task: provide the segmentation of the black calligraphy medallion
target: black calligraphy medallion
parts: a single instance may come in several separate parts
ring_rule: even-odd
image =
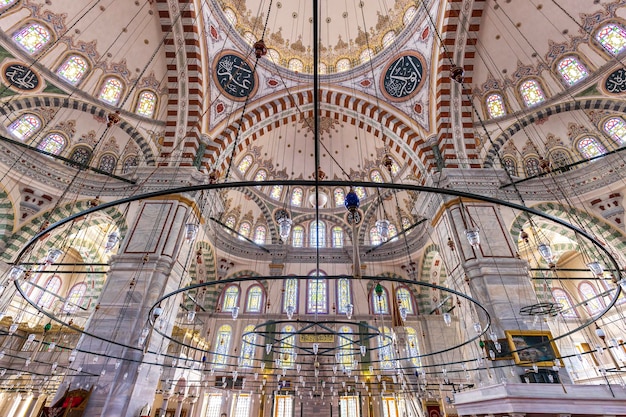
[[[611,94],[622,94],[626,92],[626,68],[620,68],[608,75],[604,83],[604,87],[607,92]]]
[[[412,97],[420,90],[424,76],[425,66],[423,58],[418,53],[406,53],[393,60],[386,68],[383,72],[381,82],[384,95],[389,99],[393,101],[399,101],[406,100]]]
[[[26,91],[31,91],[36,89],[40,84],[40,80],[38,75],[28,67],[21,64],[13,63],[6,66],[3,71],[3,75],[6,83],[19,90]]]
[[[252,96],[256,91],[257,85],[256,76],[250,66],[241,55],[233,53],[227,53],[222,55],[217,59],[214,70],[214,75],[216,82],[221,88],[224,93],[231,98],[238,101],[245,100],[249,95]]]

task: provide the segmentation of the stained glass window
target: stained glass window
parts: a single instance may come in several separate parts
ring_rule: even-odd
[[[0,10],[1,10],[5,9],[14,4],[19,0],[0,0]]]
[[[307,301],[307,313],[328,313],[327,281],[325,278],[308,278]]]
[[[504,101],[501,95],[496,93],[494,93],[487,96],[486,103],[490,119],[491,118],[495,118],[503,116],[506,114],[505,106]]]
[[[358,186],[353,188],[355,189],[354,190],[360,199],[364,199],[366,196],[366,192],[364,188],[365,187]]]
[[[57,276],[52,276],[47,282],[45,286],[45,291],[42,292],[40,297],[37,303],[37,305],[45,309],[50,308],[54,301],[59,299],[57,297],[57,293],[61,286],[61,279]]]
[[[553,288],[552,295],[555,301],[563,307],[561,313],[562,317],[567,318],[577,318],[578,315],[574,307],[570,297],[565,290],[558,288]]]
[[[230,8],[225,8],[224,10],[224,14],[229,22],[233,27],[236,26],[237,22],[237,17],[235,12]]]
[[[238,166],[238,169],[241,174],[245,174],[251,165],[252,165],[253,159],[252,155],[247,154],[241,161]]]
[[[92,153],[91,149],[86,147],[79,146],[79,147],[74,148],[69,158],[72,161],[79,165],[88,165],[90,161]]]
[[[255,228],[254,242],[261,245],[266,243],[265,242],[266,234],[266,230],[265,226],[260,225]]]
[[[604,130],[619,146],[623,146],[626,142],[626,124],[621,117],[612,117],[605,122],[603,126]]]
[[[289,278],[285,280],[284,294],[283,307],[283,312],[286,312],[286,307],[290,306],[294,307],[297,311],[297,306],[298,284],[296,278]]]
[[[250,235],[251,230],[251,226],[250,223],[246,222],[242,222],[239,227],[238,233],[240,234],[239,239],[248,238]]]
[[[594,157],[605,154],[606,150],[603,145],[598,142],[594,137],[585,137],[580,139],[577,143],[577,148],[583,157],[588,159]]]
[[[280,354],[279,358],[280,368],[284,368],[289,369],[293,367],[295,361],[294,357],[295,347],[295,328],[291,325],[287,325],[282,328],[280,339],[281,337],[280,350]]]
[[[292,206],[299,207],[302,205],[303,196],[303,192],[302,188],[297,187],[293,189],[291,197],[291,202]]]
[[[220,417],[222,402],[222,393],[218,393],[212,392],[214,393],[205,393],[205,402],[204,413],[201,415],[204,417]]]
[[[100,100],[112,105],[117,105],[120,100],[122,94],[123,88],[122,81],[115,77],[108,77],[103,82],[98,96]]]
[[[249,417],[251,402],[251,394],[238,393],[236,397],[236,401],[234,409],[234,417]]]
[[[372,291],[372,302],[373,312],[376,314],[389,314],[389,308],[388,297],[386,289],[383,286],[383,292],[379,295],[374,291]]]
[[[373,226],[370,230],[369,237],[370,235],[370,245],[374,246],[379,245],[382,243],[382,239],[380,235],[376,226]]]
[[[525,159],[525,170],[527,177],[529,177],[541,174],[541,170],[539,164],[539,160],[536,158],[532,157]]]
[[[290,60],[288,64],[288,68],[292,71],[297,72],[302,72],[303,70],[304,65],[302,61],[298,59],[294,58]]]
[[[267,171],[260,169],[256,174],[254,180],[254,181],[261,182],[266,180],[267,176]],[[261,188],[261,186],[256,186],[256,188],[260,190]]]
[[[324,222],[320,221],[313,221],[310,225],[310,239],[309,246],[314,247],[325,247],[325,231],[326,231]]]
[[[562,149],[558,149],[550,152],[550,160],[554,168],[563,167],[567,166],[572,162],[570,156],[568,152]]]
[[[224,223],[228,228],[233,229],[235,228],[236,222],[236,217],[233,215],[229,215]]]
[[[137,156],[129,156],[124,160],[123,167],[123,172],[124,174],[128,173],[134,168],[138,166],[138,161]]]
[[[86,284],[80,283],[73,286],[68,295],[64,306],[63,311],[67,313],[72,313],[76,311],[81,305],[83,301],[84,296],[86,292],[87,288]]]
[[[40,129],[42,124],[40,119],[36,116],[32,114],[28,113],[23,115],[19,118],[9,125],[8,129],[12,135],[21,140],[29,139],[36,131]]]
[[[254,325],[249,325],[244,328],[242,339],[242,342],[240,360],[240,367],[252,367],[254,361],[256,338],[256,334],[252,333],[255,327]]]
[[[378,345],[379,365],[381,369],[393,369],[393,354],[392,347],[391,332],[388,327],[383,327],[379,329],[380,334],[378,337]]]
[[[398,239],[397,235],[398,233],[396,226],[392,223],[390,223],[389,226],[389,240],[392,241],[397,241]]]
[[[415,329],[411,327],[405,327],[407,334],[407,341],[406,339],[407,347],[407,351],[413,365],[417,367],[421,366],[421,362],[419,356],[419,343],[417,333]]]
[[[412,298],[408,289],[404,287],[401,287],[396,290],[396,295],[398,302],[398,307],[404,307],[408,314],[413,314],[413,307]]]
[[[545,96],[543,91],[541,87],[537,81],[532,79],[528,80],[521,84],[520,88],[520,92],[522,96],[524,102],[527,107],[531,107],[545,101]]]
[[[301,226],[296,226],[293,228],[292,235],[292,246],[301,248],[304,244],[304,228]]]
[[[222,312],[231,312],[238,304],[239,292],[239,288],[235,285],[229,285],[225,290],[223,294],[222,307]]]
[[[414,6],[410,6],[405,12],[403,18],[403,22],[405,26],[408,26],[413,20],[417,14],[417,8]]]
[[[248,294],[246,307],[246,311],[252,313],[257,313],[261,312],[263,299],[263,291],[260,285],[252,285],[248,290]]]
[[[588,76],[588,72],[586,68],[577,58],[570,56],[571,57],[566,57],[559,61],[557,68],[559,72],[564,80],[568,85],[573,85],[580,81]]]
[[[407,230],[412,224],[411,225],[411,220],[407,217],[402,217],[401,220],[403,230]],[[406,232],[409,233],[411,232]]]
[[[365,63],[371,60],[374,55],[373,51],[371,49],[367,48],[360,54],[360,63]]]
[[[294,409],[293,405],[294,401],[294,397],[291,395],[275,395],[274,413],[274,417],[294,417]]]
[[[270,195],[271,198],[275,200],[280,200],[282,194],[283,188],[283,186],[281,185],[274,185],[271,190]]]
[[[381,174],[378,170],[374,170],[370,173],[370,177],[373,182],[380,183],[384,182],[383,178]]]
[[[595,289],[589,282],[584,282],[579,284],[578,288],[581,298],[587,309],[590,315],[595,315],[601,312],[605,308],[603,301],[599,298],[597,293]]]
[[[334,226],[332,229],[332,246],[335,248],[342,248],[343,246],[343,229],[339,226]]]
[[[344,314],[346,313],[348,304],[352,304],[351,298],[350,285],[350,281],[346,278],[340,278],[337,283],[337,309],[338,313]]]
[[[232,329],[230,325],[224,324],[219,328],[217,332],[215,341],[214,360],[214,367],[219,369],[224,367],[227,363],[228,359],[228,354],[230,345]]]
[[[139,95],[135,109],[135,113],[149,118],[153,116],[155,112],[157,103],[157,96],[153,91],[143,90]]]
[[[504,169],[512,176],[516,176],[517,174],[517,168],[515,160],[513,158],[507,157],[509,158],[503,158]]]
[[[397,176],[401,169],[398,163],[394,160],[392,158],[391,173],[393,176]]]
[[[117,163],[117,159],[112,155],[103,155],[100,159],[99,165],[98,168],[103,171],[105,172],[112,173],[115,169]]]
[[[349,70],[351,66],[350,60],[346,58],[345,58],[338,60],[336,64],[336,72],[343,72]]]
[[[351,328],[347,326],[343,326],[339,328],[338,337],[338,344],[340,359],[339,363],[341,366],[342,370],[348,370],[353,369],[353,364],[354,360],[352,351],[353,345],[353,333]]]
[[[66,139],[60,134],[56,133],[52,133],[48,135],[38,144],[37,149],[56,155],[59,155],[64,148],[66,143]]]
[[[89,69],[89,65],[86,59],[79,55],[69,55],[57,70],[57,75],[73,85],[77,85],[82,79]]]
[[[13,36],[13,40],[18,44],[26,51],[31,54],[41,51],[44,46],[49,43],[52,38],[50,31],[45,27],[38,23],[32,23],[25,26],[18,30]]]
[[[595,38],[607,51],[613,55],[619,55],[626,47],[626,30],[620,25],[613,23],[609,23],[601,28],[596,34]]]
[[[345,395],[340,397],[339,404],[339,417],[358,417],[361,415],[360,410],[360,397],[356,395]]]
[[[333,192],[335,204],[335,206],[339,207],[344,206],[345,200],[345,193],[344,189],[340,188],[336,188]]]

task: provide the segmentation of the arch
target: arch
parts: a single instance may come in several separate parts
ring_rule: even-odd
[[[543,172],[540,166],[540,162],[538,157],[534,155],[524,157],[524,170],[527,177],[532,177],[540,174]]]
[[[125,90],[126,86],[123,80],[116,76],[106,76],[101,82],[98,91],[97,98],[101,101],[113,106],[117,106],[122,98]]]
[[[379,295],[375,293],[376,286],[372,287],[369,294],[371,314],[389,314],[390,312],[389,297],[387,288],[381,284],[383,292]]]
[[[573,55],[569,55],[560,59],[556,64],[556,71],[560,74],[562,79],[567,86],[573,86],[588,77],[589,73],[586,67],[581,61],[578,56]]]
[[[349,279],[344,277],[336,280],[337,284],[336,294],[337,306],[337,313],[342,314],[347,314],[348,305],[352,304],[352,290]]]
[[[246,154],[241,160],[237,166],[238,170],[239,171],[241,175],[245,175],[248,170],[252,164],[254,160],[253,156],[250,154]]]
[[[523,80],[519,83],[518,90],[520,95],[522,99],[523,104],[527,107],[533,107],[545,101],[546,99],[545,89],[542,86],[539,80],[532,78]]]
[[[406,326],[407,338],[406,340],[408,356],[415,367],[421,367],[421,362],[419,345],[419,341],[418,337],[417,332],[413,327]]]
[[[620,117],[611,117],[606,120],[602,123],[602,128],[616,144],[620,147],[626,145],[626,123],[621,115]]]
[[[328,280],[322,277],[326,274],[320,274],[310,273],[307,282],[307,289],[306,294],[307,298],[306,311],[307,314],[328,314]]]
[[[83,145],[76,145],[71,151],[68,159],[72,160],[66,164],[73,166],[79,168],[85,166],[89,166],[91,160],[93,155],[93,150],[89,146]]]
[[[262,313],[264,304],[265,294],[263,286],[259,283],[252,285],[248,287],[246,294],[246,303],[245,312],[250,313]]]
[[[391,344],[383,335],[387,335],[388,336],[392,334],[390,329],[385,326],[380,328],[379,329],[380,334],[378,337],[378,356],[380,369],[388,370],[393,368],[393,352]]]
[[[507,156],[502,158],[503,168],[512,176],[518,176],[517,166],[517,162],[515,158],[511,156]]]
[[[267,229],[265,225],[258,225],[255,227],[254,238],[254,242],[260,245],[264,245],[266,242]]]
[[[65,135],[61,133],[57,132],[51,132],[42,139],[37,146],[37,149],[56,155],[59,155],[64,149],[67,145],[68,141]]]
[[[18,29],[11,36],[14,42],[18,44],[24,51],[31,55],[36,55],[42,52],[49,43],[54,40],[54,33],[45,23],[34,20],[28,20]]]
[[[78,85],[84,78],[91,69],[88,59],[81,55],[75,53],[71,53],[66,55],[65,59],[63,61],[58,67],[55,74],[72,85]]]
[[[396,289],[396,293],[395,295],[398,302],[398,306],[406,309],[407,314],[414,314],[415,311],[414,306],[414,302],[412,294],[408,287],[404,286],[400,286]]]
[[[234,284],[230,284],[223,288],[220,305],[222,312],[232,312],[234,308],[239,306],[240,293],[240,289],[239,285]]]
[[[314,248],[317,247],[326,247],[326,225],[323,220],[313,220],[309,225],[309,246]]]
[[[298,312],[299,297],[298,296],[298,282],[297,278],[288,278],[284,280],[282,307],[282,312],[285,314],[287,307],[294,307],[294,312]]]
[[[353,337],[353,331],[350,326],[344,325],[338,329],[337,337],[337,341],[339,352],[339,360],[338,362],[341,366],[342,371],[347,371],[353,369],[354,357],[352,350],[352,346],[354,342]]]
[[[246,368],[250,368],[253,366],[256,347],[255,348],[257,336],[254,332],[255,325],[247,325],[243,331],[240,359],[239,366]]]
[[[100,159],[98,163],[98,169],[105,172],[112,173],[114,172],[117,165],[117,158],[115,155],[111,154],[105,154],[100,157]]]
[[[292,191],[290,199],[291,205],[291,206],[296,207],[301,207],[303,202],[304,192],[302,188],[300,187],[295,187]]]
[[[501,117],[506,115],[506,108],[505,104],[504,99],[501,93],[497,92],[492,92],[487,94],[485,98],[486,113],[490,119]]]
[[[301,225],[295,225],[292,231],[292,246],[298,248],[303,248],[304,246],[304,242],[305,230],[303,226]]]
[[[63,309],[63,311],[70,314],[75,312],[78,308],[82,306],[87,289],[87,285],[83,282],[75,284],[68,293]]]
[[[597,29],[594,35],[594,40],[602,47],[604,51],[609,53],[612,56],[617,56],[626,49],[626,30],[623,25],[616,22],[609,22]]]
[[[584,136],[576,140],[575,146],[576,150],[580,153],[583,158],[588,159],[598,156],[606,154],[607,150],[600,141],[596,138],[592,136]]]
[[[292,368],[295,362],[294,356],[296,343],[295,337],[295,330],[294,326],[290,325],[286,325],[281,329],[280,336],[279,360],[280,368],[284,368],[288,369]]]
[[[605,308],[605,304],[603,300],[599,297],[598,292],[591,282],[587,281],[582,281],[584,282],[579,283],[577,287],[581,301],[584,304],[587,311],[590,316],[595,316]]]
[[[42,123],[41,119],[36,115],[32,113],[24,113],[18,118],[9,125],[8,129],[11,134],[22,141],[28,139],[36,133],[41,129]]]
[[[31,298],[35,304],[39,306],[44,309],[49,309],[56,300],[60,300],[56,296],[62,285],[62,281],[60,277],[56,275],[51,276],[53,277],[48,278],[46,283],[43,287],[44,291],[36,289],[38,291],[36,296]]]
[[[214,357],[214,367],[219,369],[223,368],[227,365],[229,354],[230,345],[232,337],[232,327],[227,324],[223,324],[218,330],[216,334],[215,342]]]
[[[574,319],[579,317],[579,316],[575,308],[571,297],[568,292],[561,288],[553,287],[551,291],[553,299],[563,307],[561,313],[560,313],[563,318],[570,319]]]
[[[333,226],[331,230],[331,235],[332,247],[335,248],[342,248],[344,245],[344,235],[343,228],[339,226]]]
[[[139,115],[149,118],[153,118],[157,110],[158,102],[158,98],[157,94],[152,90],[148,89],[144,89],[139,91],[134,109],[134,112]]]

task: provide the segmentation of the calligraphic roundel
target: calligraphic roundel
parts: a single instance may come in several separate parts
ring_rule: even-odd
[[[216,57],[213,72],[213,76],[216,83],[222,92],[229,98],[236,101],[245,101],[247,97],[252,96],[256,93],[258,86],[258,80],[256,74],[243,56],[234,51],[224,51]]]
[[[604,84],[604,88],[608,93],[613,94],[622,94],[626,92],[626,68],[620,68],[609,74],[605,80]]]
[[[14,88],[21,91],[32,91],[38,88],[41,84],[39,76],[27,66],[20,63],[13,62],[4,67],[2,73],[5,82]]]
[[[392,101],[402,101],[410,99],[417,94],[423,83],[426,68],[424,58],[419,54],[415,52],[405,52],[391,60],[382,72],[381,79],[382,92],[386,98]]]

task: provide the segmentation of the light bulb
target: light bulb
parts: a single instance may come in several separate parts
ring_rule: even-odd
[[[272,350],[272,344],[266,344],[266,354],[269,355]],[[262,367],[264,364],[265,363],[262,363]]]
[[[360,349],[361,356],[364,357],[366,353],[366,351],[367,349],[365,345],[360,345],[359,349]]]
[[[542,243],[538,245],[537,249],[542,257],[547,263],[551,263],[553,260],[553,256],[551,247],[547,244],[546,243]]]
[[[480,246],[480,237],[479,228],[477,227],[475,228],[466,230],[465,232],[467,240],[472,247],[476,249]]]
[[[319,348],[319,343],[313,343],[312,348],[313,348],[313,352],[316,356],[318,354]]]

